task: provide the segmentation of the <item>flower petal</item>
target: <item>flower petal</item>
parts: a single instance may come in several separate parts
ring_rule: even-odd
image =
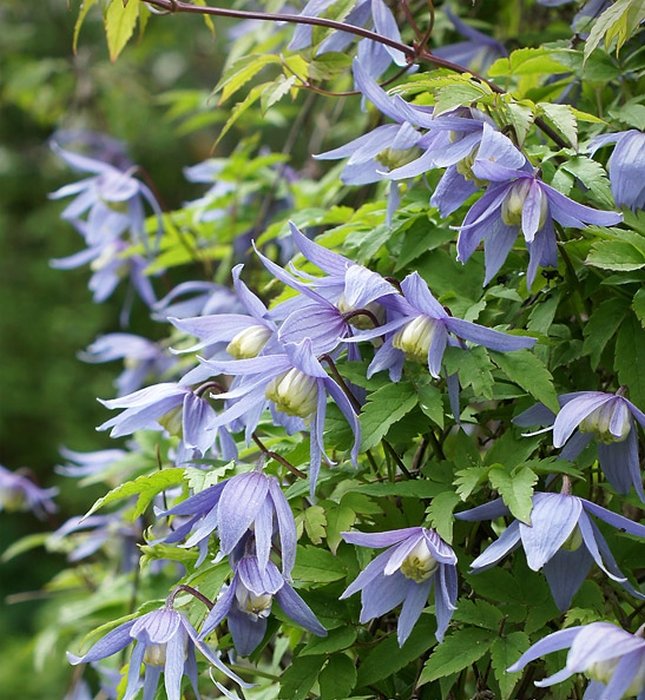
[[[221,549],[226,554],[230,553],[243,535],[249,528],[266,497],[268,489],[268,480],[261,472],[253,471],[231,478],[226,484],[222,493],[218,507],[218,529]]]

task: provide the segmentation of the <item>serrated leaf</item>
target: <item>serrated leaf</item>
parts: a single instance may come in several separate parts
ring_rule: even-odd
[[[367,397],[367,402],[361,411],[360,418],[362,433],[362,440],[361,449],[364,451],[375,447],[387,433],[390,427],[413,409],[418,401],[418,396],[413,386],[405,382],[388,384]]]
[[[324,583],[338,580],[344,578],[347,572],[342,562],[328,551],[312,546],[297,546],[296,563],[292,573],[294,580],[309,583]]]
[[[418,388],[419,406],[424,414],[434,422],[439,428],[443,429],[444,423],[444,417],[443,396],[438,387],[433,384],[427,384]]]
[[[321,693],[321,698],[332,700],[338,700],[348,698],[356,683],[357,676],[357,672],[353,662],[349,657],[343,654],[337,654],[332,657],[319,675],[319,681]]]
[[[222,128],[216,141],[216,145],[221,140],[244,113],[261,98],[264,90],[269,83],[263,83],[252,88],[244,100],[236,104],[231,111],[230,116]]]
[[[538,357],[526,349],[507,353],[492,352],[490,353],[495,363],[511,381],[522,387],[525,391],[552,410],[557,413],[560,409],[553,383],[553,378],[544,364]]]
[[[303,514],[304,529],[310,541],[316,545],[321,543],[326,534],[327,521],[324,508],[319,505],[315,505],[306,509]]]
[[[525,467],[509,472],[501,468],[495,467],[489,471],[488,477],[492,487],[498,491],[504,502],[515,517],[522,522],[530,524],[530,516],[532,505],[533,488],[539,478],[530,468]]]
[[[456,472],[454,484],[457,489],[457,493],[463,502],[467,501],[470,496],[478,486],[482,484],[487,480],[489,467],[470,467]]]
[[[466,83],[461,81],[441,88],[435,91],[436,100],[434,108],[434,114],[438,115],[451,110],[459,106],[475,103],[482,98],[491,94],[490,88],[481,83],[471,82]]]
[[[343,503],[330,505],[327,509],[327,544],[334,555],[341,540],[341,532],[347,531],[353,525],[356,520],[356,513],[348,506]]]
[[[120,485],[113,489],[107,494],[96,501],[85,517],[87,517],[101,508],[129,497],[138,496],[137,502],[132,515],[132,519],[139,517],[145,510],[156,495],[167,488],[181,484],[184,479],[184,470],[180,468],[166,468],[150,474],[140,476],[133,480]]]
[[[608,343],[615,335],[626,313],[626,305],[622,299],[614,298],[605,301],[598,305],[585,325],[583,331],[584,337],[583,352],[589,355],[592,369],[596,370],[599,364],[601,356]]]
[[[615,239],[611,240],[598,240],[594,242],[585,262],[585,264],[613,271],[633,271],[641,269],[645,267],[645,255],[631,242],[627,240]]]
[[[448,347],[444,355],[444,364],[448,374],[458,374],[462,389],[471,387],[476,397],[489,399],[493,396],[492,392],[494,381],[491,371],[492,365],[487,351],[482,345],[467,349],[455,347]]]
[[[499,631],[503,617],[503,613],[494,605],[484,600],[473,600],[465,598],[459,600],[457,608],[453,616],[453,620],[495,631]]]
[[[599,163],[585,156],[577,156],[567,160],[563,163],[562,168],[581,181],[585,188],[591,191],[595,198],[599,200],[606,208],[612,208],[614,203],[609,181],[604,167]]]
[[[512,696],[513,689],[523,674],[521,671],[514,673],[509,673],[505,670],[518,660],[521,655],[530,647],[530,639],[526,633],[517,631],[497,639],[493,643],[491,650],[491,662],[494,673],[500,687],[501,695],[501,700],[509,700]]]
[[[282,99],[296,83],[297,79],[294,75],[287,77],[281,75],[273,82],[268,84],[262,92],[261,101],[261,110],[263,114],[271,107]]]
[[[645,406],[645,373],[642,369],[645,365],[645,330],[634,315],[630,314],[621,325],[617,335],[615,355],[614,368],[617,373],[620,384],[628,387],[630,400],[640,407]]]
[[[104,22],[110,58],[112,62],[116,61],[125,46],[133,34],[139,14],[140,6],[139,2],[129,2],[124,7],[123,0],[112,0],[105,13]]]
[[[578,139],[577,122],[572,109],[569,105],[543,102],[537,104],[540,111],[546,118],[568,141],[573,148],[577,148]]]
[[[326,637],[312,637],[302,650],[299,652],[298,656],[307,656],[325,654],[340,651],[349,647],[353,644],[357,636],[357,632],[355,628],[350,626],[345,626],[330,631]]]
[[[558,52],[540,46],[540,48],[520,48],[512,52],[508,58],[500,58],[490,66],[487,73],[489,77],[534,75],[560,73],[567,71],[568,66],[562,62]]]
[[[471,665],[486,654],[496,637],[488,630],[477,628],[463,628],[446,637],[442,643],[438,645],[426,663],[418,681],[419,686],[460,671]]]
[[[322,655],[320,656],[296,656],[280,678],[280,691],[278,697],[287,700],[305,700],[314,684],[325,661],[326,657]]]
[[[220,104],[223,103],[257,75],[263,68],[270,64],[275,64],[280,62],[279,57],[271,54],[263,54],[259,55],[248,55],[235,61],[231,66],[227,68],[220,80],[213,90],[213,95],[221,91]],[[263,86],[272,85],[272,82],[267,82]]]
[[[645,288],[642,288],[637,291],[632,300],[631,306],[642,326],[645,328]]]
[[[75,54],[77,52],[78,40],[79,34],[88,12],[97,2],[97,0],[82,0],[77,18],[75,23],[73,32],[72,49]]]
[[[584,51],[584,62],[586,62],[590,55],[599,45],[603,38],[608,34],[613,34],[613,28],[620,25],[632,4],[632,0],[619,0],[608,7],[596,18],[591,26],[591,30],[585,42]],[[606,38],[606,45],[608,49],[608,43]]]
[[[454,491],[444,491],[433,498],[426,512],[431,525],[446,542],[451,543],[453,534],[453,525],[454,521],[453,514],[454,509],[460,500],[459,496]]]

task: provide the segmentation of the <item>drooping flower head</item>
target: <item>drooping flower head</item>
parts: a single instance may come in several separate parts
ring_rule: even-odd
[[[564,459],[574,460],[593,439],[597,445],[599,463],[612,486],[620,493],[627,494],[633,485],[641,500],[645,502],[638,451],[637,423],[645,429],[645,414],[619,392],[615,394],[595,391],[584,391],[561,395],[558,399],[562,407],[557,416],[540,403],[515,418],[513,422],[521,426],[527,426],[539,424],[552,426],[554,447],[563,449],[561,455]]]
[[[258,564],[263,570],[267,566],[274,536],[279,540],[283,573],[288,577],[294,565],[297,538],[294,518],[288,503],[276,478],[255,470],[235,476],[190,497],[167,511],[157,514],[161,516],[177,515],[190,517],[186,523],[169,534],[164,541],[177,542],[189,535],[184,547],[199,546],[201,551],[200,564],[205,556],[208,538],[216,529],[219,537],[221,551],[225,554],[231,554],[246,534],[253,533]]]
[[[327,630],[323,627],[309,607],[288,583],[273,562],[269,561],[262,567],[254,554],[245,554],[234,565],[235,572],[231,583],[223,588],[215,605],[204,622],[200,638],[204,639],[226,617],[236,650],[241,656],[247,656],[257,647],[265,633],[274,598],[288,617],[302,627],[318,636],[327,636]]]
[[[130,660],[124,700],[132,700],[140,688],[140,666],[144,663],[143,697],[153,698],[163,671],[167,700],[180,700],[181,694],[182,676],[187,676],[197,697],[199,697],[195,648],[218,670],[243,687],[249,686],[224,665],[220,659],[198,636],[196,631],[184,615],[173,608],[170,602],[163,607],[123,623],[97,641],[83,656],[76,656],[68,652],[68,658],[71,664],[90,663],[103,659],[119,652],[131,643],[135,643]],[[236,697],[219,684],[219,689],[229,698]]]
[[[55,512],[58,508],[52,499],[59,493],[56,487],[45,489],[41,488],[25,475],[18,472],[12,472],[0,464],[0,511],[5,510],[9,512],[30,510],[40,518],[44,518],[48,514]]]
[[[507,257],[519,233],[523,235],[529,251],[529,264],[527,272],[527,285],[531,287],[539,267],[558,265],[554,220],[565,227],[584,228],[590,224],[611,226],[621,222],[622,216],[616,212],[599,211],[576,202],[542,181],[537,173],[528,164],[518,169],[517,149],[509,148],[506,137],[493,131],[487,123],[483,126],[484,134],[477,159],[472,168],[475,177],[492,182],[489,189],[468,211],[461,226],[457,245],[458,261],[466,262],[483,239],[486,269],[485,285],[495,276]]]
[[[642,599],[645,595],[634,589],[620,570],[604,538],[590,516],[596,516],[611,525],[634,536],[645,538],[645,527],[585,499],[563,493],[543,493],[535,492],[529,524],[515,520],[504,531],[501,536],[474,560],[471,566],[474,571],[482,571],[498,563],[501,559],[521,545],[525,551],[528,567],[534,571],[543,570],[556,603],[561,610],[567,610],[572,599],[586,577],[594,560],[604,573],[634,595]],[[489,503],[454,515],[457,519],[471,521],[494,519],[510,513],[500,498]]]
[[[590,624],[561,630],[548,635],[531,646],[507,671],[513,673],[521,670],[528,664],[542,655],[569,648],[565,667],[551,676],[534,684],[539,687],[549,687],[565,680],[576,673],[583,673],[591,680],[584,697],[588,700],[617,700],[637,696],[641,700],[645,686],[645,626],[641,626],[634,635],[609,622],[595,622]]]
[[[372,548],[388,548],[371,562],[348,587],[340,597],[344,599],[361,590],[361,605],[360,622],[365,623],[375,617],[379,617],[402,603],[402,607],[397,626],[397,638],[400,647],[406,641],[427,602],[434,584],[437,625],[435,636],[441,642],[454,611],[458,592],[456,567],[457,557],[453,551],[434,530],[420,527],[414,527],[378,533],[344,532],[340,534],[347,543]]]

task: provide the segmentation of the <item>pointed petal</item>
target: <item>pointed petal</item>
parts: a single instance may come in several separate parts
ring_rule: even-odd
[[[260,569],[265,569],[268,563],[271,549],[271,543],[273,532],[273,504],[270,498],[265,498],[257,512],[254,522],[254,528],[257,558]]]
[[[500,497],[490,502],[474,508],[455,513],[454,516],[456,519],[469,521],[492,520],[509,514],[510,512]]]
[[[519,521],[514,521],[507,528],[498,539],[494,542],[472,562],[471,569],[477,569],[481,570],[489,567],[497,563],[505,556],[516,548],[520,541]]]
[[[400,648],[405,643],[422,612],[427,603],[428,598],[432,585],[432,577],[426,581],[419,583],[413,582],[413,585],[409,586],[406,597],[404,599],[397,626],[397,640]]]
[[[130,630],[137,620],[130,620],[120,625],[105,635],[92,646],[85,655],[78,657],[68,652],[68,659],[72,665],[77,665],[80,663],[91,663],[102,659],[112,655],[120,651],[132,641]]]
[[[639,523],[633,521],[621,515],[596,504],[586,499],[581,498],[582,505],[585,510],[608,523],[622,532],[626,532],[637,537],[645,538],[645,526]]]
[[[318,620],[313,612],[304,601],[289,584],[285,583],[283,587],[276,594],[276,599],[283,611],[288,617],[305,629],[319,636],[327,636],[327,631]]]
[[[388,547],[397,544],[410,537],[422,534],[422,528],[418,527],[412,527],[384,532],[366,533],[353,531],[341,533],[342,538],[349,543],[365,547],[376,548]]]
[[[218,507],[218,532],[222,551],[226,554],[230,553],[254,520],[267,495],[268,487],[267,478],[260,472],[254,471],[234,477],[227,482],[222,493]]]
[[[595,410],[611,399],[611,395],[605,394],[601,392],[581,392],[578,396],[567,403],[560,411],[556,417],[554,424],[554,438],[553,443],[555,447],[561,448],[581,422]]]
[[[576,551],[559,550],[549,561],[544,564],[543,571],[548,583],[554,600],[559,610],[564,611],[569,609],[573,597],[579,589],[589,572],[593,560],[584,546],[580,546]]]
[[[603,537],[584,512],[582,512],[578,523],[584,543],[595,562],[609,577],[618,582],[622,583],[626,581],[626,577],[618,569],[612,556],[610,561],[604,561],[599,549],[599,539],[605,544],[605,549],[608,553],[609,550]]]
[[[138,692],[140,685],[139,676],[140,678],[140,668],[144,657],[146,646],[145,641],[137,641],[130,657],[126,689],[123,700],[132,700]]]
[[[199,638],[203,639],[211,633],[229,613],[234,602],[235,598],[235,591],[238,584],[238,578],[236,575],[228,587],[224,585],[215,604],[208,614],[203,623]]]
[[[449,330],[459,337],[493,350],[505,352],[529,348],[533,347],[537,339],[532,337],[511,335],[503,332],[494,330],[475,323],[452,317],[445,320],[445,323]]]
[[[390,556],[390,551],[385,551],[380,554],[371,561],[368,565],[350,585],[346,589],[338,599],[344,600],[365,587],[379,575],[382,574],[383,570]]]
[[[582,626],[574,626],[548,635],[534,644],[513,664],[506,671],[512,673],[520,671],[529,663],[546,654],[561,650],[570,647],[578,634],[584,627]]]
[[[181,683],[184,670],[187,635],[183,627],[180,627],[176,634],[168,641],[166,648],[166,659],[164,667],[164,683],[167,696],[167,700],[181,700]]]
[[[642,477],[638,453],[638,442],[635,429],[632,429],[624,441],[608,444],[598,443],[598,453],[599,463],[608,480],[619,494],[627,494],[633,484],[641,500],[645,503],[645,496],[642,485]]]
[[[273,504],[275,511],[281,548],[282,566],[282,572],[286,577],[290,574],[295,563],[297,537],[295,521],[290,507],[276,479],[271,477],[269,480],[269,494]]]
[[[268,619],[265,617],[254,618],[233,608],[230,612],[228,618],[228,626],[232,636],[236,652],[241,656],[248,656],[255,650],[262,640],[266,632]]]
[[[364,587],[361,598],[362,602],[362,607],[359,620],[363,624],[375,617],[379,617],[399,605],[407,595],[409,587],[417,584],[403,576],[400,572],[396,572],[390,576],[378,575]]]

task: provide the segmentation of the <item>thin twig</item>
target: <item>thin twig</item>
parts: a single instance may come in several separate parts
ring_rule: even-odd
[[[291,473],[300,478],[306,478],[306,474],[290,463],[287,459],[275,452],[267,448],[259,437],[256,432],[252,432],[252,438],[253,440],[262,452],[267,456],[277,461],[290,471]]]

